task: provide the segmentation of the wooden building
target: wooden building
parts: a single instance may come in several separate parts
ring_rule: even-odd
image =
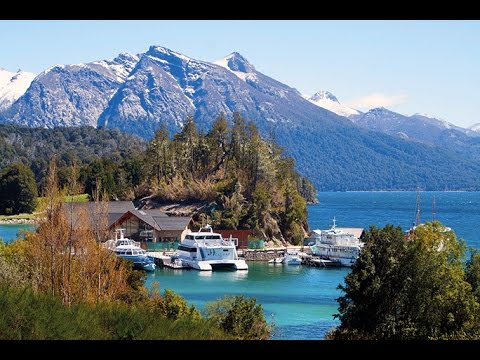
[[[91,229],[101,229],[110,230],[112,238],[115,229],[120,228],[125,228],[125,236],[137,241],[158,242],[179,242],[183,240],[192,222],[192,217],[169,216],[157,209],[149,210],[136,210],[131,201],[112,201],[104,204],[92,202],[78,202],[64,203],[63,209],[64,215],[68,222],[76,229],[79,225],[80,218],[82,213],[86,215],[90,223]]]
[[[125,213],[112,224],[110,225],[110,229],[120,228],[124,228],[126,236],[138,241],[165,242],[181,242],[185,237],[193,221],[191,217],[175,216],[169,216],[157,209],[150,210],[130,210]]]

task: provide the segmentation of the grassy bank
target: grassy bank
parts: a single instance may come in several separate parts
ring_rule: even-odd
[[[0,215],[0,221],[17,220],[34,220],[40,216],[44,209],[45,205],[45,197],[37,197],[37,204],[36,208],[34,212],[30,214],[4,215]],[[78,194],[80,195],[69,196],[65,196],[65,202],[89,202],[89,194]]]

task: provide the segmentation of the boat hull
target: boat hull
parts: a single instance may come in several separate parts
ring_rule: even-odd
[[[248,270],[248,266],[244,260],[214,260],[198,261],[184,260],[182,259],[183,263],[187,263],[191,267],[198,270],[203,271],[211,271],[215,268],[229,268],[235,270]]]

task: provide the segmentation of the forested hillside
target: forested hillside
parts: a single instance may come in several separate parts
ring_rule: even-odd
[[[87,191],[91,190],[91,183],[97,175],[105,176],[105,172],[111,173],[112,181],[115,173],[116,180],[125,183],[125,189],[121,191],[127,191],[128,185],[136,186],[135,179],[128,184],[137,174],[133,174],[132,165],[146,147],[145,141],[135,136],[123,133],[114,129],[104,130],[87,126],[79,127],[65,127],[52,129],[34,128],[12,125],[0,125],[0,170],[9,165],[20,162],[30,167],[34,174],[38,185],[42,189],[49,162],[56,155],[60,184],[64,186],[69,176],[69,168],[74,164],[81,173],[83,181]]]
[[[170,140],[166,126],[159,129],[149,144],[146,155],[149,160],[145,162],[146,172],[150,177],[150,181],[145,182],[153,189],[157,199],[163,201],[177,201],[186,199],[206,202],[205,211],[199,220],[207,221],[218,228],[239,229],[253,229],[258,237],[269,239],[274,238],[299,243],[304,237],[304,232],[307,228],[306,217],[306,204],[302,195],[308,200],[315,200],[315,189],[309,180],[301,177],[295,170],[293,158],[284,157],[282,148],[262,138],[256,126],[251,122],[247,122],[236,112],[233,119],[233,127],[229,128],[227,119],[221,115],[214,121],[211,130],[205,134],[197,130],[193,118],[189,117],[184,128]]]

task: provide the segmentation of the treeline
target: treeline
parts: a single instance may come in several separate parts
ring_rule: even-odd
[[[139,184],[138,179],[141,170],[136,168],[136,164],[141,163],[142,159],[141,155],[146,145],[145,141],[135,136],[123,133],[115,129],[96,129],[88,126],[78,127],[61,127],[53,129],[32,128],[15,125],[0,125],[0,170],[15,163],[22,163],[31,169],[41,193],[44,186],[49,164],[52,158],[56,156],[59,181],[63,187],[71,177],[71,167],[76,166],[83,187],[90,192],[96,177],[104,177],[103,181],[109,185],[109,189],[116,197],[132,195],[132,189]]]
[[[465,262],[465,242],[457,240],[455,233],[436,221],[417,226],[409,235],[407,240],[401,228],[388,225],[380,229],[372,225],[365,236],[365,245],[351,272],[346,276],[344,284],[338,287],[345,293],[338,299],[339,313],[335,316],[341,320],[340,326],[331,332],[327,337],[339,340],[353,339],[358,340],[415,340],[438,339],[480,339],[480,253],[473,251],[469,260]]]
[[[55,168],[52,164],[47,179],[44,217],[40,219],[36,231],[27,233],[24,239],[19,239],[7,245],[0,242],[0,302],[2,309],[0,316],[0,339],[204,339],[268,339],[272,330],[264,318],[262,306],[254,300],[240,296],[224,298],[210,304],[204,316],[193,306],[189,306],[183,298],[167,289],[161,294],[157,284],[149,291],[144,287],[145,273],[132,269],[132,263],[120,258],[100,244],[109,237],[105,225],[108,221],[105,202],[97,197],[94,208],[95,214],[80,213],[72,220],[72,209],[63,201],[65,192],[59,189]],[[90,220],[93,214],[96,221]]]

